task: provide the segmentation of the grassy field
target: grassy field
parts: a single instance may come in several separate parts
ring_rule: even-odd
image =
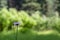
[[[41,31],[43,32],[39,31],[41,32],[33,31],[28,31],[25,33],[21,33],[19,30],[18,35],[18,40],[60,40],[60,35],[57,31],[51,30],[47,30],[49,31]],[[14,31],[10,31],[8,32],[4,32],[0,33],[0,40],[16,40],[16,35],[15,31],[13,32]]]

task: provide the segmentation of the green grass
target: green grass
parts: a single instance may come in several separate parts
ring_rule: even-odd
[[[21,33],[19,30],[18,35],[18,40],[60,40],[60,35],[57,31],[51,30],[47,31],[39,31],[41,32],[33,31],[28,31],[25,33]],[[16,40],[16,35],[15,31],[13,32],[14,31],[9,32],[11,31],[7,32],[4,32],[0,33],[0,40]]]

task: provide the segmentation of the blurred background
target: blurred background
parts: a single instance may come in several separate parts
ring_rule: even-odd
[[[16,36],[17,38],[17,40],[60,40],[60,0],[0,0],[0,40],[16,40]],[[17,32],[17,26],[13,24],[15,23],[13,22],[17,22],[21,24],[18,25],[18,33]],[[17,37],[16,35],[17,33]]]

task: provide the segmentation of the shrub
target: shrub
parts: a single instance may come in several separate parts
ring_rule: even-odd
[[[23,11],[23,10],[19,12],[14,9],[10,9],[8,12],[8,10],[4,8],[4,10],[3,8],[0,12],[0,23],[3,25],[0,25],[0,29],[6,29],[4,28],[9,29],[11,30],[14,22],[16,21],[21,23],[20,24],[19,26],[22,27],[31,28],[36,25],[36,21],[31,17],[26,13],[28,12]]]
[[[24,24],[23,28],[24,27],[31,28],[36,25],[36,21],[30,16],[28,15],[29,14],[23,11],[22,10],[19,14],[21,17]]]
[[[41,15],[42,14],[38,11],[36,11],[35,14],[32,14],[32,18],[36,20],[37,24],[35,27],[35,29],[40,30],[41,30],[45,29],[47,21],[47,18],[44,19]]]
[[[4,10],[3,8],[0,12],[0,31],[3,31],[5,29],[11,30],[13,26],[13,23],[17,21],[17,22],[21,22],[20,23],[19,27],[23,27],[24,31],[26,27],[27,28],[29,29],[30,28],[34,28],[36,31],[36,29],[39,30],[51,29],[55,29],[59,31],[60,29],[60,18],[56,17],[52,17],[48,18],[50,17],[44,17],[46,16],[42,17],[41,15],[39,11],[38,11],[33,14],[31,15],[33,16],[29,16],[28,13],[22,10],[20,11],[15,10],[17,9],[10,9],[8,12],[8,10],[4,8]]]
[[[60,18],[58,17],[51,17],[50,19],[49,17],[48,24],[47,25],[49,29],[53,29],[60,30]]]

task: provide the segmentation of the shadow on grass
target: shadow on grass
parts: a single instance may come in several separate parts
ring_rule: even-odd
[[[25,33],[18,32],[18,40],[60,40],[60,36],[56,34],[47,34],[45,35],[41,34],[39,35],[30,31],[29,31]],[[3,35],[5,34],[0,34],[0,40],[16,40],[16,33],[10,33],[12,34],[7,35],[9,34]]]

